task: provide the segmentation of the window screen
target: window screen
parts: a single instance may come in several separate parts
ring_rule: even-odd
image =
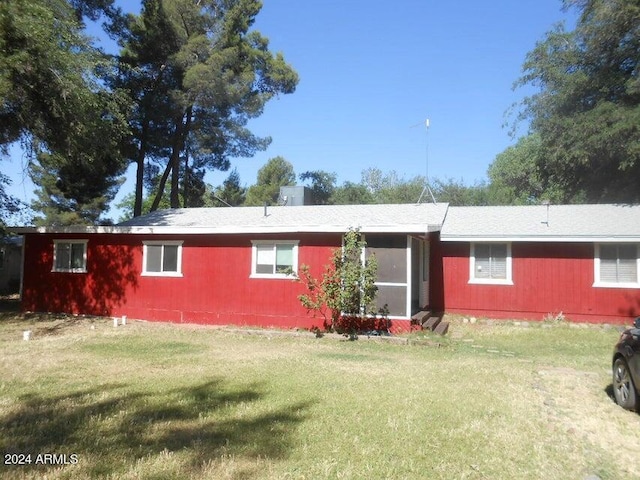
[[[297,255],[297,242],[289,241],[278,243],[270,243],[262,241],[253,241],[254,257],[253,274],[269,276],[270,275],[278,277],[284,276],[297,269],[296,261]]]
[[[166,274],[168,275],[181,273],[181,243],[154,243],[150,244],[146,243],[144,246],[145,250],[145,258],[144,273],[161,275]]]
[[[71,242],[59,241],[54,242],[54,271],[69,272],[82,272],[86,271],[86,241],[75,241]]]

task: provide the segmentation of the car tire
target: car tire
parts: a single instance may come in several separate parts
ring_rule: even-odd
[[[616,403],[620,406],[628,410],[636,410],[638,405],[638,396],[626,362],[622,357],[615,360],[613,367],[613,390]]]

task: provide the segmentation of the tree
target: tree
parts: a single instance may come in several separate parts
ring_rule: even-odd
[[[317,312],[323,316],[325,329],[342,333],[354,325],[350,318],[367,319],[372,313],[375,318],[374,308],[377,291],[375,283],[377,276],[377,261],[374,255],[367,256],[363,262],[362,253],[366,247],[366,243],[357,229],[350,229],[344,236],[343,248],[333,250],[330,263],[326,265],[320,279],[313,277],[308,265],[302,265],[298,279],[304,284],[307,292],[298,296],[301,303],[307,310]],[[362,325],[362,322],[356,322],[355,325]]]
[[[247,189],[241,186],[240,181],[240,177],[235,167],[224,181],[223,184],[215,189],[214,194],[215,203],[218,207],[221,201],[228,206],[239,206],[245,203]]]
[[[516,86],[531,85],[539,87],[539,92],[525,98],[519,118],[530,120],[530,131],[539,135],[542,149],[537,161],[544,189],[561,193],[563,201],[614,202],[640,202],[640,80],[638,65],[640,46],[640,4],[635,0],[565,0],[565,8],[577,7],[580,14],[575,30],[567,33],[562,26],[555,27],[526,57],[523,76],[517,81]]]
[[[249,187],[247,193],[245,204],[254,206],[267,204],[270,205],[277,205],[280,193],[280,187],[295,185],[296,176],[294,172],[293,165],[281,156],[277,156],[268,160],[268,162],[258,171],[256,184]]]
[[[6,192],[5,187],[11,185],[11,180],[6,176],[0,173],[0,236],[2,236],[6,233],[6,229],[11,219],[15,219],[19,215],[24,212],[25,206],[17,199],[13,197]]]
[[[102,73],[111,67],[110,61],[83,35],[82,15],[87,14],[95,19],[102,11],[112,13],[110,1],[76,1],[71,4],[66,1],[17,0],[0,4],[0,142],[5,149],[9,143],[21,140],[30,156],[29,172],[39,188],[34,206],[45,214],[39,224],[96,223],[114,195],[125,167],[119,152],[121,139],[127,134],[126,105],[117,93],[107,91],[101,80]]]
[[[343,183],[343,185],[336,187],[330,198],[329,203],[337,205],[360,204],[371,204],[375,203],[373,196],[366,186],[348,181]]]
[[[256,31],[249,31],[261,7],[258,0],[207,0],[200,2],[189,0],[144,0],[141,16],[129,16],[122,58],[124,75],[120,84],[129,91],[136,105],[131,128],[135,131],[130,157],[138,167],[135,211],[138,215],[142,194],[141,181],[146,157],[163,163],[164,170],[152,209],[156,208],[168,180],[170,185],[170,202],[172,209],[180,206],[178,191],[180,165],[186,166],[190,163],[196,169],[228,169],[231,157],[250,156],[268,146],[270,139],[256,137],[246,127],[247,121],[260,115],[267,101],[279,94],[294,92],[298,76],[280,54],[272,54],[268,49],[268,40]]]
[[[519,139],[515,145],[509,147],[503,152],[497,155],[495,160],[488,168],[489,185],[488,186],[489,204],[515,205],[536,204],[543,200],[559,203],[563,201],[563,192],[559,191],[555,186],[544,181],[544,173],[540,170],[543,163],[542,152],[542,143],[538,134],[530,134]]]
[[[331,197],[335,191],[337,178],[336,174],[320,170],[315,171],[307,171],[299,175],[300,180],[305,181],[310,181],[310,184],[305,185],[311,190],[313,204],[318,205],[323,205],[331,203]]]

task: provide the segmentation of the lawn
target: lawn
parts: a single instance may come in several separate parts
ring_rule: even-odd
[[[514,326],[511,322],[472,324],[453,319],[447,338],[413,335],[407,345],[363,339],[352,341],[310,335],[252,334],[238,330],[138,322],[114,328],[112,319],[29,317],[0,312],[0,451],[3,455],[0,478],[227,479],[581,479],[623,479],[640,477],[640,415],[617,408],[610,396],[610,355],[618,333],[617,329],[553,323]],[[20,458],[32,461],[25,466],[4,465]],[[32,340],[23,341],[23,330],[32,330]]]

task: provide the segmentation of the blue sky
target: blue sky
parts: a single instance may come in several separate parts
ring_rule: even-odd
[[[358,0],[266,0],[254,27],[270,39],[271,51],[281,51],[301,77],[296,92],[271,101],[260,118],[253,120],[249,126],[258,135],[271,136],[273,141],[268,150],[253,157],[234,159],[231,167],[237,167],[243,184],[250,185],[255,182],[258,169],[271,157],[282,156],[292,163],[297,173],[320,169],[337,173],[339,183],[360,180],[362,170],[373,166],[387,172],[394,170],[406,179],[428,172],[431,178],[463,180],[467,185],[486,178],[487,168],[497,155],[514,142],[505,126],[505,111],[526,94],[525,90],[512,91],[513,82],[520,76],[525,56],[555,23],[565,21],[571,29],[576,13],[562,11],[562,0],[459,0],[455,1],[399,0],[395,3]],[[22,174],[24,160],[15,148],[10,161],[2,160],[1,169],[14,180],[10,192],[25,200],[30,200],[32,187]],[[134,174],[132,169],[117,198],[132,191]],[[208,182],[218,186],[229,172],[215,172],[207,177]],[[135,2],[121,1],[125,8]]]

